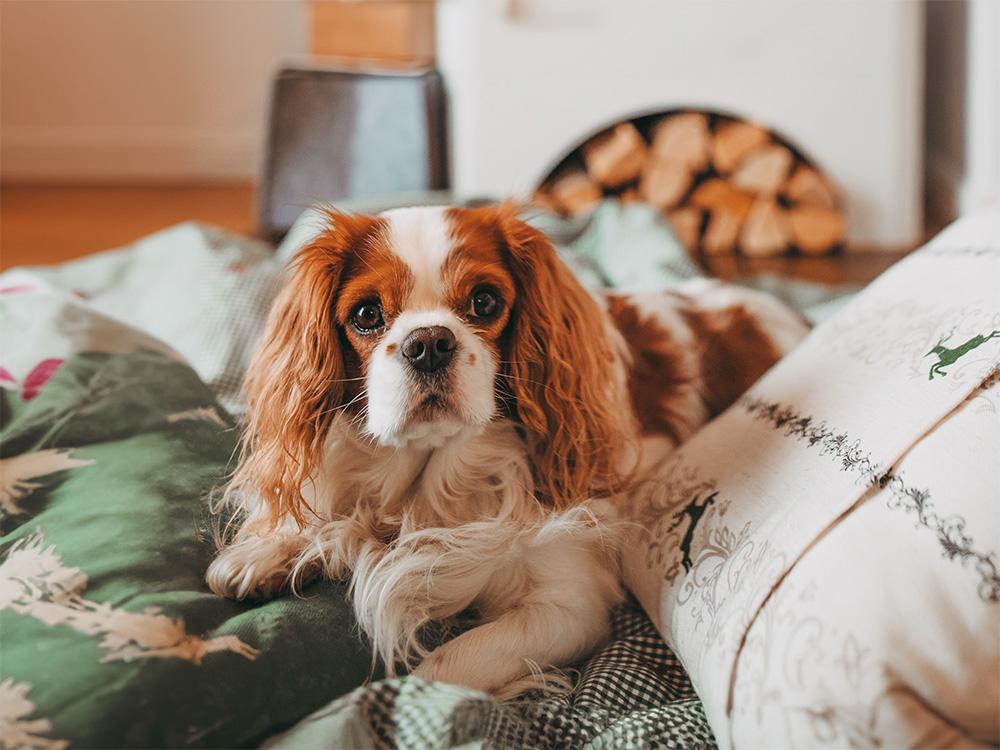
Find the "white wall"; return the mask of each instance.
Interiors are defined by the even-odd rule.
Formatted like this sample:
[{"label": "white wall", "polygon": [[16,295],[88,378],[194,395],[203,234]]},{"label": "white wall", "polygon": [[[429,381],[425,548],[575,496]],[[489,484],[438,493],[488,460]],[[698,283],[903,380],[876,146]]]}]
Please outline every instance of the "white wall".
[{"label": "white wall", "polygon": [[306,51],[308,6],[304,0],[0,0],[0,174],[5,179],[246,178],[256,173],[271,75],[280,60],[300,56]]}]

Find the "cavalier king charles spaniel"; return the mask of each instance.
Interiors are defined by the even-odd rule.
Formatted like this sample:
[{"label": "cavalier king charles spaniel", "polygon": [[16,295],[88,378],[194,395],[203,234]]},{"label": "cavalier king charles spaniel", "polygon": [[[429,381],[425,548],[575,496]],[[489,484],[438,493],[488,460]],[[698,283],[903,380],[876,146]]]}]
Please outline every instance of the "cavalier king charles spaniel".
[{"label": "cavalier king charles spaniel", "polygon": [[[649,472],[700,426],[727,407],[807,332],[803,319],[769,296],[703,279],[660,293],[592,295],[579,284],[544,234],[518,219],[512,206],[477,208],[405,208],[372,217],[330,212],[325,229],[300,251],[274,307],[246,378],[247,413],[240,460],[223,497],[238,508],[206,577],[211,589],[230,598],[268,597],[318,576],[348,580],[357,620],[390,674],[401,667],[421,676],[508,696],[545,682],[544,670],[572,663],[592,653],[609,635],[609,610],[623,598],[617,543],[626,507]],[[460,614],[474,626],[434,650],[420,636],[431,621],[453,621]]]}]

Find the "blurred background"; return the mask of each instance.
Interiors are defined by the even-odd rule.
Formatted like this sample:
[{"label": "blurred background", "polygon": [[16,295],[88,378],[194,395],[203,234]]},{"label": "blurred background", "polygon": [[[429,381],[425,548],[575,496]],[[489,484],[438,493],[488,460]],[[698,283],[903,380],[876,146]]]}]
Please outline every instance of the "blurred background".
[{"label": "blurred background", "polygon": [[[354,199],[380,194],[450,188],[459,196],[529,195],[544,183],[554,210],[572,212],[600,195],[640,201],[652,194],[641,177],[612,186],[595,172],[604,157],[628,161],[632,130],[605,131],[618,123],[633,123],[642,138],[651,139],[660,113],[697,112],[718,140],[725,125],[746,120],[767,130],[769,142],[787,145],[797,165],[816,170],[830,190],[829,206],[844,222],[832,250],[861,276],[871,275],[962,212],[1000,199],[1000,0],[764,0],[752,3],[706,0],[1,0],[0,9],[0,262],[4,266],[51,263],[122,244],[174,222],[198,218],[234,231],[277,238],[308,201]],[[714,204],[692,209],[683,199],[663,198],[662,207],[680,233],[694,210],[694,246],[725,229]],[[716,164],[696,178],[684,174],[684,192],[709,179],[724,177]],[[717,243],[712,255],[750,255],[737,244]],[[773,203],[778,211],[790,207],[784,186]],[[789,258],[823,254],[805,252],[792,241]]]}]

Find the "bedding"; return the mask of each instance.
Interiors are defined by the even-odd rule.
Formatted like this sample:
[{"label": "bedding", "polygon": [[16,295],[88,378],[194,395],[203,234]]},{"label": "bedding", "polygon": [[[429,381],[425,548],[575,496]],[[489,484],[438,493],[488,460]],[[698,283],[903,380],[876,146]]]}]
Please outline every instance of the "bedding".
[{"label": "bedding", "polygon": [[690,673],[720,747],[980,747],[1000,743],[1000,484],[1000,286],[1000,209],[964,219],[879,278],[770,371],[739,402],[682,446],[667,462],[654,489],[634,509],[635,529],[625,549],[625,580]]},{"label": "bedding", "polygon": [[358,636],[342,585],[315,586],[303,599],[283,599],[258,606],[231,602],[212,595],[201,580],[213,549],[203,499],[222,479],[235,446],[234,422],[182,358],[159,341],[100,314],[71,295],[25,278],[0,294],[0,337],[5,342],[0,380],[0,441],[3,447],[0,520],[0,748],[245,746],[363,682],[372,670],[369,650]]},{"label": "bedding", "polygon": [[[7,344],[0,358],[0,434],[3,474],[0,534],[0,735],[2,747],[139,746],[243,746],[268,740],[275,747],[313,747],[317,744],[382,747],[410,742],[445,745],[476,741],[544,747],[715,746],[711,728],[682,663],[635,600],[615,611],[613,643],[587,664],[581,664],[578,689],[569,697],[536,695],[505,706],[469,691],[408,679],[378,680],[366,645],[358,638],[342,586],[319,582],[301,598],[287,597],[258,606],[225,601],[210,594],[201,579],[212,550],[205,498],[225,477],[241,408],[238,389],[253,343],[289,256],[316,230],[317,213],[306,212],[277,250],[196,223],[170,228],[124,249],[48,269],[17,270],[0,275],[0,335]],[[584,222],[539,216],[532,220],[555,237],[565,258],[589,286],[655,287],[698,274],[666,227],[646,207],[608,204]],[[784,284],[778,290],[803,304],[843,304],[846,291]],[[345,207],[373,211],[386,206],[360,204]]]},{"label": "bedding", "polygon": [[612,612],[612,642],[581,667],[572,696],[530,695],[502,705],[484,694],[465,688],[411,678],[388,679],[358,689],[318,711],[289,730],[268,740],[264,746],[272,750],[311,750],[318,747],[366,749],[459,747],[468,744],[502,748],[608,748],[641,747],[708,748],[716,746],[699,701],[679,660],[664,642],[636,601],[630,600]]}]

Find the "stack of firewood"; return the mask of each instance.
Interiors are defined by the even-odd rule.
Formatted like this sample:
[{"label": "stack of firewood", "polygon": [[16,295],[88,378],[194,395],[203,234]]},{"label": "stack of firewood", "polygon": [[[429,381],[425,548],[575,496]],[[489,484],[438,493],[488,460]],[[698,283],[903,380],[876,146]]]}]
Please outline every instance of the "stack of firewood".
[{"label": "stack of firewood", "polygon": [[828,253],[843,247],[845,223],[839,200],[831,184],[814,165],[779,136],[751,122],[701,111],[684,111],[623,122],[589,139],[550,173],[536,193],[536,202],[566,216],[587,210],[607,196],[624,202],[643,201],[662,211],[685,246],[694,254],[737,254],[760,257],[797,252],[810,255]]}]

